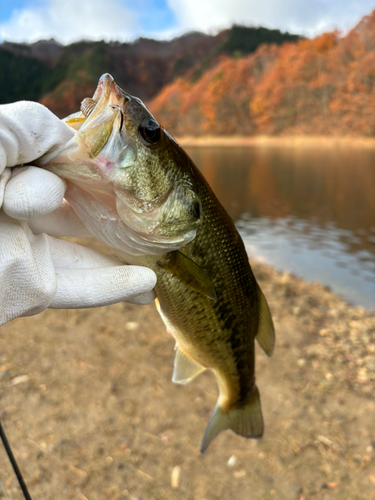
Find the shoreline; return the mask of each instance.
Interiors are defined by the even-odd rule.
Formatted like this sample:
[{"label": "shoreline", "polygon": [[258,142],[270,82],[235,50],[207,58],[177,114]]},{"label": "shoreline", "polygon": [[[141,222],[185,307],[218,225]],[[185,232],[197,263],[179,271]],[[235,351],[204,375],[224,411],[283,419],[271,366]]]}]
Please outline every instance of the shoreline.
[{"label": "shoreline", "polygon": [[[276,332],[276,347],[271,360],[256,346],[256,376],[261,395],[265,430],[262,440],[246,440],[230,432],[222,433],[204,457],[204,468],[199,453],[199,443],[217,398],[217,383],[209,373],[202,374],[190,384],[182,387],[171,383],[175,341],[167,332],[153,304],[143,306],[121,303],[99,308],[70,310],[49,309],[38,315],[14,320],[1,327],[0,340],[2,349],[0,395],[2,399],[2,418],[11,440],[16,443],[26,479],[32,486],[35,498],[52,498],[55,491],[64,491],[67,498],[93,498],[168,498],[185,500],[197,498],[223,499],[223,491],[229,491],[230,498],[251,498],[254,487],[261,498],[304,498],[324,499],[330,490],[334,498],[369,499],[375,491],[374,463],[375,453],[373,417],[375,409],[375,314],[347,302],[318,283],[310,283],[257,262],[252,262],[253,270],[269,304]],[[1,479],[10,498],[17,498],[17,487],[5,453],[0,456]],[[182,479],[177,487],[170,487],[174,469]],[[270,493],[270,488],[280,492],[279,496]]]},{"label": "shoreline", "polygon": [[313,136],[296,135],[274,136],[265,135],[247,136],[212,136],[208,135],[199,137],[187,136],[176,137],[177,142],[184,147],[205,146],[209,147],[212,146],[231,147],[246,146],[289,147],[293,146],[304,147],[316,147],[317,143],[323,147],[349,147],[375,149],[375,138],[350,136],[323,136],[319,135]]}]

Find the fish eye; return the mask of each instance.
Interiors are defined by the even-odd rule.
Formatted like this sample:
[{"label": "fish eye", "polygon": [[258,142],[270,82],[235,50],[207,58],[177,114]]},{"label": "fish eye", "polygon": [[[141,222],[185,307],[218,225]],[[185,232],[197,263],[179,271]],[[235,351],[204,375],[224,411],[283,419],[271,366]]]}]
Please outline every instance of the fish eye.
[{"label": "fish eye", "polygon": [[154,120],[147,118],[145,118],[141,123],[139,127],[139,131],[142,137],[147,143],[151,144],[155,144],[159,141],[161,134],[161,129],[159,124]]}]

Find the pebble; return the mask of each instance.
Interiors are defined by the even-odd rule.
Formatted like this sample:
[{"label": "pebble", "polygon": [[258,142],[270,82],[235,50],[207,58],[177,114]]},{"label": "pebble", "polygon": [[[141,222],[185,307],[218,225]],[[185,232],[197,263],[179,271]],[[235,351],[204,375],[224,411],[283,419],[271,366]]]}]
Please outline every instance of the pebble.
[{"label": "pebble", "polygon": [[227,463],[228,467],[234,467],[234,465],[235,465],[237,461],[237,457],[234,455],[232,455],[229,459]]},{"label": "pebble", "polygon": [[367,369],[365,368],[361,368],[358,372],[358,377],[363,380],[366,381],[367,381],[369,377],[368,376]]},{"label": "pebble", "polygon": [[338,485],[338,483],[336,482],[329,482],[331,483],[327,483],[329,484],[327,485],[329,489],[333,489],[337,487]]},{"label": "pebble", "polygon": [[125,323],[125,329],[131,331],[135,330],[139,327],[139,323],[137,322],[130,321]]},{"label": "pebble", "polygon": [[14,377],[14,378],[10,380],[10,384],[13,386],[23,383],[28,382],[29,380],[29,376],[27,375],[19,375],[21,376]]},{"label": "pebble", "polygon": [[171,485],[172,489],[178,489],[179,485],[180,485],[181,473],[181,468],[178,464],[177,466],[174,466],[171,473]]},{"label": "pebble", "polygon": [[246,475],[246,471],[244,469],[240,469],[242,470],[236,471],[234,473],[235,478],[242,478]]}]

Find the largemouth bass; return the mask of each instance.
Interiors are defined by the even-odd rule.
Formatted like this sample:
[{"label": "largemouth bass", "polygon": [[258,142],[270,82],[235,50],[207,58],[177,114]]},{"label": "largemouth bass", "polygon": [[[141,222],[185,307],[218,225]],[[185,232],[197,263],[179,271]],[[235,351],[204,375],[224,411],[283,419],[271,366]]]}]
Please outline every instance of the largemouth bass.
[{"label": "largemouth bass", "polygon": [[82,101],[81,111],[67,118],[65,122],[77,129],[75,136],[65,145],[40,160],[41,165],[67,180],[66,198],[94,237],[109,247],[126,263],[147,266],[157,274],[157,306],[165,325],[176,341],[173,381],[184,385],[205,369],[213,370],[219,386],[219,397],[201,443],[201,452],[205,451],[213,439],[222,431],[229,429],[246,438],[260,438],[263,433],[263,423],[258,389],[255,383],[255,338],[269,357],[273,351],[275,338],[271,315],[265,298],[253,275],[243,243],[232,221],[193,162],[172,137],[159,124],[140,100],[121,90],[109,74],[101,76],[95,95]]}]

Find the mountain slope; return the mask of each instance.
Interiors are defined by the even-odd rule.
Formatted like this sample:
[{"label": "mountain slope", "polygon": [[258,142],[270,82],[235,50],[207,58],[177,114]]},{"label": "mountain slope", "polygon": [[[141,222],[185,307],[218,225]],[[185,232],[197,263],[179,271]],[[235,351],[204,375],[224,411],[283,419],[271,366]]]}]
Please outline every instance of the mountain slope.
[{"label": "mountain slope", "polygon": [[312,40],[306,39],[280,45],[262,45],[254,53],[241,59],[223,58],[212,68],[205,72],[199,81],[178,79],[164,88],[150,104],[150,108],[168,130],[176,135],[229,134],[247,135],[260,133],[271,134],[333,134],[375,135],[375,11],[366,17],[343,38],[338,32],[326,33]]},{"label": "mountain slope", "polygon": [[40,100],[61,117],[76,110],[82,99],[92,93],[101,74],[108,72],[112,74],[119,85],[129,92],[147,101],[151,99],[165,86],[176,78],[194,74],[196,79],[208,69],[213,66],[221,53],[236,57],[253,51],[262,43],[276,42],[281,43],[285,40],[296,40],[298,36],[264,28],[255,28],[236,26],[212,36],[197,32],[192,32],[169,41],[160,41],[145,39],[140,39],[132,43],[110,42],[112,43],[82,41],[65,47],[52,40],[39,42],[29,45],[6,42],[0,45],[0,59],[5,86],[0,91],[0,102],[4,103],[26,98]]},{"label": "mountain slope", "polygon": [[141,39],[129,44],[116,42],[109,43],[84,41],[67,46],[63,46],[54,41],[41,41],[31,45],[7,43],[0,44],[0,102],[10,102],[20,99],[39,100],[61,117],[77,110],[83,98],[92,95],[100,75],[109,71],[121,87],[144,100],[154,114],[171,133],[177,135],[227,135],[276,134],[375,135],[375,11],[364,17],[345,37],[336,32],[327,33],[310,40],[273,30],[235,26],[214,36],[193,32],[170,41],[160,41]]}]

